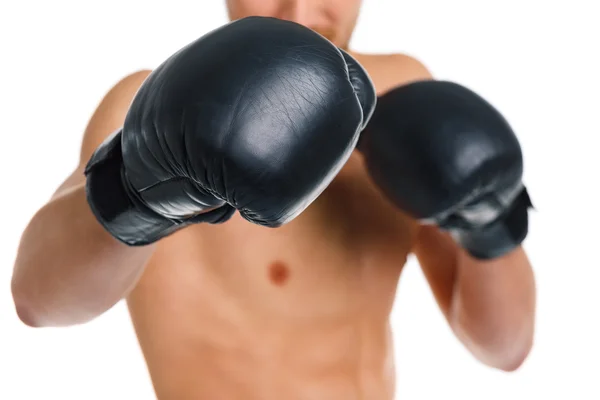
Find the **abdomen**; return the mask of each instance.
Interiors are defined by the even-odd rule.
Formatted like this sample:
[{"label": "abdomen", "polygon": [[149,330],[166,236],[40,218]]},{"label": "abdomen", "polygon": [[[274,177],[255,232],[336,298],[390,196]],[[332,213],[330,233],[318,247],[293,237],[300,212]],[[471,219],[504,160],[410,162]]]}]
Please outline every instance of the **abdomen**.
[{"label": "abdomen", "polygon": [[388,319],[395,295],[396,284],[409,247],[409,224],[402,226],[402,217],[390,214],[386,204],[368,204],[381,199],[367,187],[340,179],[297,219],[278,229],[260,227],[246,222],[237,216],[221,226],[200,225],[190,228],[162,241],[141,280],[128,300],[132,318],[160,400],[252,398],[261,399],[391,399],[394,378]]}]

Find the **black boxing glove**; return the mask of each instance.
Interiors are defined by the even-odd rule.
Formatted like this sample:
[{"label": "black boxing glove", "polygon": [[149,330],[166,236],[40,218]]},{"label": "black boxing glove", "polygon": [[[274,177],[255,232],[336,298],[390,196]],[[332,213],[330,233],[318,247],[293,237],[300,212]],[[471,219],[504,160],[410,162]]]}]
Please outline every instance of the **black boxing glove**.
[{"label": "black boxing glove", "polygon": [[192,223],[220,223],[229,219],[235,210],[251,222],[270,227],[280,226],[297,216],[322,192],[345,163],[356,145],[360,133],[372,113],[376,98],[371,80],[357,62],[320,35],[298,24],[271,18],[249,17],[229,24],[208,34],[180,50],[152,72],[142,85],[131,104],[122,129],[111,136],[93,154],[85,170],[88,203],[99,222],[116,238],[129,245],[150,244]]},{"label": "black boxing glove", "polygon": [[455,83],[440,81],[419,81],[393,90],[379,98],[371,120],[361,138],[359,149],[363,154],[369,173],[389,199],[405,212],[424,223],[433,223],[450,232],[456,241],[475,258],[484,259],[495,258],[507,253],[522,243],[528,233],[528,210],[531,204],[527,191],[522,182],[523,162],[521,147],[512,129],[500,113],[484,99],[470,90]]}]

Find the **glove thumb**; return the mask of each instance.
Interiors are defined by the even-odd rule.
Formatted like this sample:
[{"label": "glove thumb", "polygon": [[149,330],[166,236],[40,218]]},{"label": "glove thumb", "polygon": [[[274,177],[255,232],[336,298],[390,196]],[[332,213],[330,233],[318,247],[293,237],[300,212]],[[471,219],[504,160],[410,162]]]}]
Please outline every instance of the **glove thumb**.
[{"label": "glove thumb", "polygon": [[340,49],[348,67],[349,75],[350,80],[362,109],[363,113],[363,119],[361,127],[361,130],[365,128],[369,121],[374,111],[377,98],[375,88],[370,77],[364,68],[353,57],[343,50]]}]

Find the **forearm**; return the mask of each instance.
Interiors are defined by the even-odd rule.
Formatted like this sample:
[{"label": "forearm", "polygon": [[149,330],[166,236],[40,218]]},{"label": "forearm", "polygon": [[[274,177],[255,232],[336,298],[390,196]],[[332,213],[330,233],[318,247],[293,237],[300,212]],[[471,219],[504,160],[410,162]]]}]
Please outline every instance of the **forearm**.
[{"label": "forearm", "polygon": [[485,261],[477,260],[467,255],[466,251],[457,251],[457,268],[448,317],[452,327],[462,342],[479,360],[490,366],[504,370],[514,370],[524,361],[532,345],[534,329],[535,305],[535,287],[533,271],[523,249],[520,247],[500,258]]},{"label": "forearm", "polygon": [[86,200],[84,184],[80,183],[52,200],[36,213],[23,234],[17,255],[12,282],[12,292],[19,317],[27,324],[34,326],[61,326],[82,323],[91,320],[110,308],[127,294],[134,285],[152,251],[153,246],[129,247],[112,238],[99,224],[90,210]]},{"label": "forearm", "polygon": [[533,274],[521,245],[528,233],[528,212],[532,203],[522,181],[523,157],[517,137],[505,118],[488,102],[470,89],[452,82],[426,80],[412,83],[392,90],[379,98],[377,107],[359,145],[370,175],[386,196],[400,209],[420,222],[422,227],[414,244],[414,250],[441,307],[458,336],[473,353],[485,363],[501,369],[515,369],[523,360],[531,347],[535,301]]}]

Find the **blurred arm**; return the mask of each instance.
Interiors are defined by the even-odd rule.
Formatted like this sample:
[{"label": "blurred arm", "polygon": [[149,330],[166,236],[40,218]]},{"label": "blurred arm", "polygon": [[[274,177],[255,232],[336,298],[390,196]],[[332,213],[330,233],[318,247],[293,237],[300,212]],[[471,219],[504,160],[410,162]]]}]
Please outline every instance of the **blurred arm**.
[{"label": "blurred arm", "polygon": [[113,306],[133,288],[153,250],[153,246],[133,248],[120,243],[109,235],[95,219],[86,201],[84,167],[93,152],[106,137],[122,126],[129,105],[148,72],[142,71],[124,78],[107,93],[90,120],[83,137],[79,164],[75,171],[61,184],[48,203],[35,213],[22,235],[14,267],[12,282],[12,294],[19,318],[28,326],[62,326],[83,323],[93,319]]},{"label": "blurred arm", "polygon": [[[477,359],[489,366],[507,371],[517,369],[529,354],[533,342],[535,307],[535,287],[533,271],[524,250],[520,247],[503,257],[494,260],[480,261],[471,257],[455,243],[451,237],[434,226],[420,226],[413,250],[432,289],[437,302],[457,337]],[[382,80],[382,86],[389,89],[415,81],[434,79],[429,70],[418,60],[406,55],[395,55],[388,60],[378,75]]]},{"label": "blurred arm", "polygon": [[414,252],[431,287],[438,304],[453,330],[459,339],[474,356],[486,365],[506,371],[513,371],[523,363],[530,351],[533,343],[535,311],[536,301],[534,275],[526,254],[521,246],[504,256],[493,260],[480,261],[469,256],[465,251],[458,247],[449,235],[432,226],[422,226],[416,240]]}]

